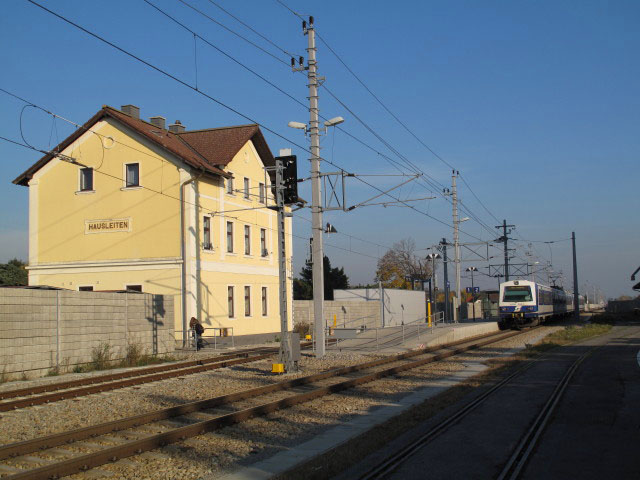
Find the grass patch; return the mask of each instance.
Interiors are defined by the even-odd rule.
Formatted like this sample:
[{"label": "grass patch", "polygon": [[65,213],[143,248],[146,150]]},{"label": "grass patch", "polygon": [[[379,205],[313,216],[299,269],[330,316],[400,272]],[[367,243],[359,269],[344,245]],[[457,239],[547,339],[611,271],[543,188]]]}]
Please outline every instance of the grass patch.
[{"label": "grass patch", "polygon": [[45,376],[48,377],[56,376],[60,375],[60,371],[59,367],[54,367],[50,369],[49,369],[46,374]]},{"label": "grass patch", "polygon": [[92,349],[91,359],[90,363],[75,365],[72,370],[73,373],[84,373],[93,371],[104,370],[119,368],[138,367],[176,361],[177,359],[170,355],[154,355],[147,353],[145,349],[139,344],[133,343],[128,344],[124,352],[124,357],[120,359],[114,359],[114,353],[110,344],[104,342]]},{"label": "grass patch", "polygon": [[568,326],[563,329],[553,333],[544,339],[542,343],[549,343],[557,345],[565,345],[571,343],[576,342],[607,333],[612,328],[612,324],[608,323],[591,323],[581,326]]}]

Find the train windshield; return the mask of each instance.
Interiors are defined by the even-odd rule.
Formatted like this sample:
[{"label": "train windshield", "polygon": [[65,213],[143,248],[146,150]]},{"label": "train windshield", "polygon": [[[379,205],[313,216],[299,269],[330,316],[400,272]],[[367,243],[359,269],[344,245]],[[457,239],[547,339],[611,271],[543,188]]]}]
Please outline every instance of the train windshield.
[{"label": "train windshield", "polygon": [[504,290],[504,294],[503,299],[504,302],[528,302],[533,300],[530,286],[506,286]]}]

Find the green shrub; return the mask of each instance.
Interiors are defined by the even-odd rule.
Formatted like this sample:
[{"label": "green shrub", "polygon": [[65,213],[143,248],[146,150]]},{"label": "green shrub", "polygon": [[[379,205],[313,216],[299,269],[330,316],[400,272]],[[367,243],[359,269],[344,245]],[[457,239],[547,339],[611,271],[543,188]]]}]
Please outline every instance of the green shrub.
[{"label": "green shrub", "polygon": [[111,362],[112,354],[111,345],[106,342],[101,342],[100,344],[92,349],[90,367],[94,370],[101,370],[109,368]]}]

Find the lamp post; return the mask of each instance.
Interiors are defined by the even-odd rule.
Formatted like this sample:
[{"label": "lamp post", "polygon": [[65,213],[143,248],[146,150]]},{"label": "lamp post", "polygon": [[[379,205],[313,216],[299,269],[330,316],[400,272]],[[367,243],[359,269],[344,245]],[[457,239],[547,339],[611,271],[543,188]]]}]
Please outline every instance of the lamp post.
[{"label": "lamp post", "polygon": [[332,233],[336,230],[328,223],[326,231],[322,226],[323,211],[322,202],[320,161],[320,133],[326,133],[327,127],[334,127],[344,122],[343,117],[336,117],[324,122],[324,130],[319,125],[318,101],[315,50],[315,40],[313,22],[311,21],[307,31],[309,35],[309,59],[308,63],[309,81],[310,121],[308,125],[304,123],[292,121],[288,123],[288,127],[302,130],[311,137],[311,160],[312,201],[311,205],[312,217],[312,250],[311,254],[312,266],[313,301],[314,320],[313,335],[316,357],[320,358],[325,355],[324,295],[323,250],[323,233]]},{"label": "lamp post", "polygon": [[475,293],[474,286],[474,272],[476,272],[479,270],[475,267],[471,266],[471,267],[466,268],[466,271],[471,273],[472,287],[472,300],[473,318],[474,323],[476,318],[475,311]]}]

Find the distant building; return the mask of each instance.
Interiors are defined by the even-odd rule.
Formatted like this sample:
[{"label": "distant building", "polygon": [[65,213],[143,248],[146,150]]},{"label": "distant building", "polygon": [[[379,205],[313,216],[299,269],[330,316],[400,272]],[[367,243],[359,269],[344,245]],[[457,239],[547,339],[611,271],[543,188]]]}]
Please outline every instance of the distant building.
[{"label": "distant building", "polygon": [[[29,284],[55,286],[78,290],[136,290],[145,292],[176,295],[175,321],[178,339],[192,316],[198,318],[205,327],[233,327],[235,335],[256,334],[279,331],[278,261],[276,213],[264,207],[274,201],[263,166],[274,166],[274,158],[258,126],[248,125],[188,131],[178,120],[167,128],[163,117],[152,117],[149,123],[140,119],[138,106],[126,105],[119,110],[105,106],[53,150],[64,156],[47,154],[17,178],[13,183],[29,187]],[[291,220],[287,219],[287,251],[291,252]],[[287,262],[289,278],[288,298],[292,299],[290,257]]]}]

